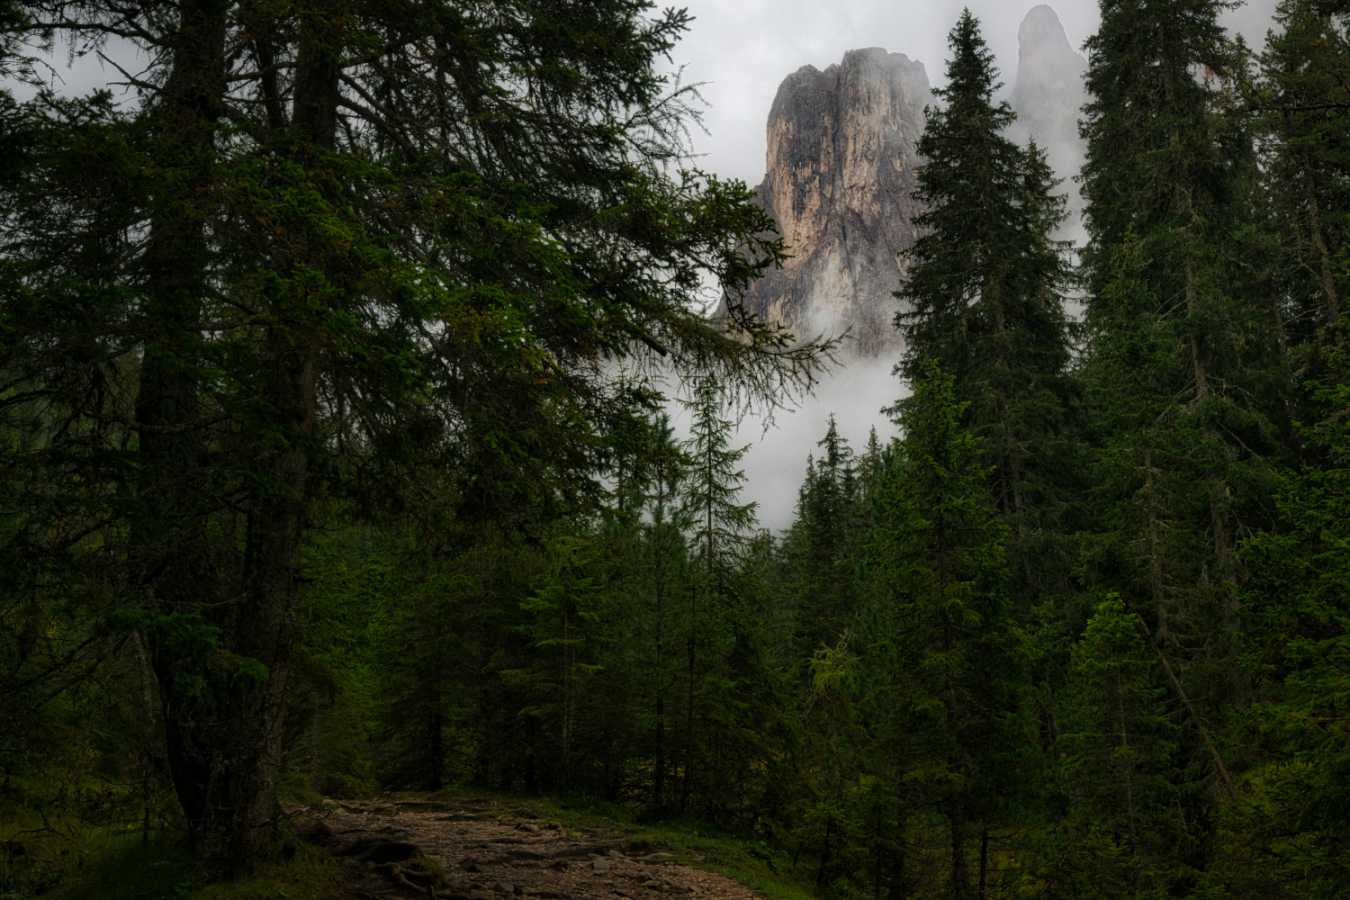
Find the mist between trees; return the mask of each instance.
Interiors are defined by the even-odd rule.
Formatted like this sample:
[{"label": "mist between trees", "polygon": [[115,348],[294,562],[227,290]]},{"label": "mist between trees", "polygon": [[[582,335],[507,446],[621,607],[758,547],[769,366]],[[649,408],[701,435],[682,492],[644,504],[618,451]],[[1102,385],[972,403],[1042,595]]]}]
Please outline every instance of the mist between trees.
[{"label": "mist between trees", "polygon": [[[791,529],[772,537],[745,500],[730,410],[792,402],[827,372],[835,349],[756,321],[735,300],[787,251],[744,186],[686,168],[693,99],[654,71],[688,22],[635,1],[272,5],[188,2],[25,3],[1,7],[7,73],[37,81],[32,52],[58,37],[92,48],[114,36],[139,46],[149,68],[130,77],[140,99],[0,97],[0,272],[0,838],[38,846],[0,867],[4,890],[23,897],[52,887],[39,841],[61,816],[133,824],[184,844],[203,878],[230,879],[266,856],[276,835],[278,801],[472,784],[531,794],[596,796],[632,807],[646,821],[703,821],[755,835],[822,897],[1331,898],[1346,895],[1350,754],[1345,713],[1350,522],[1345,325],[1349,5],[1288,1],[1262,51],[1226,41],[1211,0],[1111,0],[1089,45],[1083,188],[1088,242],[1076,268],[1055,235],[1066,201],[1041,149],[1014,143],[978,22],[966,12],[951,31],[947,78],[919,145],[921,225],[895,323],[906,339],[887,413],[900,436],[851,449],[834,427],[801,453],[805,472]],[[682,385],[689,437],[674,436],[656,371]],[[707,320],[697,294],[709,276],[727,291],[726,317]],[[1087,297],[1082,323],[1063,313],[1069,294]]]}]

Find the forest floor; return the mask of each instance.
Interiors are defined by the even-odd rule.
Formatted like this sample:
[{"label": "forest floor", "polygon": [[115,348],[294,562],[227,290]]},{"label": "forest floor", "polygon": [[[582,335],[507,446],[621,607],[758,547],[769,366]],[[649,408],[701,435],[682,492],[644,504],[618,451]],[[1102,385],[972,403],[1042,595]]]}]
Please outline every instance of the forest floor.
[{"label": "forest floor", "polygon": [[606,828],[570,827],[543,818],[526,806],[489,799],[387,799],[357,802],[325,800],[322,805],[291,810],[303,839],[338,858],[347,877],[347,896],[361,900],[426,896],[436,900],[659,900],[764,900],[764,896],[729,878],[677,862],[670,853],[656,852],[648,840]]}]

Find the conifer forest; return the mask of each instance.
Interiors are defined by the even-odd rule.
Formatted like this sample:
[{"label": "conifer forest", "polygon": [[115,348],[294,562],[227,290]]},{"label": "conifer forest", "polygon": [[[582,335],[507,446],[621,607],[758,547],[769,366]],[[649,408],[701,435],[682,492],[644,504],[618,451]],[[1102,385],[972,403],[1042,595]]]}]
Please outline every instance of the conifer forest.
[{"label": "conifer forest", "polygon": [[[6,0],[0,4],[0,69],[8,84],[42,84],[52,52],[104,52],[131,92],[0,94],[0,899],[63,896],[119,839],[184,855],[187,879],[157,897],[202,896],[276,858],[288,827],[279,805],[461,790],[600,803],[637,821],[738,836],[808,896],[830,900],[1342,900],[1350,895],[1350,343],[1350,1],[1284,0],[1262,47],[1234,39],[1218,24],[1225,0],[1100,0],[1101,26],[1087,43],[1086,165],[1060,180],[1039,148],[1012,143],[992,53],[969,10],[952,22],[944,74],[919,145],[919,234],[902,284],[891,419],[900,437],[850,447],[833,423],[801,452],[795,521],[780,532],[759,525],[734,429],[744,411],[788,408],[843,365],[838,337],[795,334],[756,319],[737,298],[791,251],[745,185],[701,171],[688,149],[700,98],[661,67],[691,18],[641,0]],[[1058,241],[1069,192],[1082,192],[1086,245]]]}]

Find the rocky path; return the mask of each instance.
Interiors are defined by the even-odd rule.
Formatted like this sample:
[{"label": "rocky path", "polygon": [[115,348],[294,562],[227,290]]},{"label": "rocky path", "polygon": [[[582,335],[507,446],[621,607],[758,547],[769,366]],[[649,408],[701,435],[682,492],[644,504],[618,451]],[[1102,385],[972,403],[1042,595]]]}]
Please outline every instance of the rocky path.
[{"label": "rocky path", "polygon": [[761,896],[728,878],[676,863],[668,853],[653,852],[640,841],[600,829],[572,829],[542,819],[526,807],[502,805],[487,799],[442,801],[415,800],[326,803],[322,806],[300,811],[302,837],[342,859],[352,898],[430,897],[436,900],[507,900],[533,898],[548,900],[698,900],[764,900]]}]

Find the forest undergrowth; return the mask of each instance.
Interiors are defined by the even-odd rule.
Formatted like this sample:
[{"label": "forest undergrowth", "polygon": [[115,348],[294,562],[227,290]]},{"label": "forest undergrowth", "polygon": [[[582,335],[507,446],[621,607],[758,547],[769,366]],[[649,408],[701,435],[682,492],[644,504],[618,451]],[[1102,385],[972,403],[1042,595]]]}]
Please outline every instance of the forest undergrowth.
[{"label": "forest undergrowth", "polygon": [[[230,900],[337,900],[364,895],[354,890],[340,860],[305,840],[298,827],[311,815],[323,816],[334,802],[293,780],[281,803],[290,816],[264,860],[251,875],[225,884],[203,883],[171,822],[153,813],[146,831],[142,805],[123,795],[99,795],[99,815],[91,815],[91,805],[70,805],[45,795],[34,782],[12,791],[0,837],[8,857],[0,857],[0,878],[6,900],[41,896],[62,900],[97,897],[101,900]],[[470,799],[472,804],[498,807],[504,815],[525,809],[531,818],[559,822],[566,833],[604,834],[634,853],[667,853],[675,862],[723,875],[772,900],[810,900],[810,867],[793,867],[789,856],[752,833],[693,819],[648,823],[637,809],[587,796],[542,798],[488,791],[468,786],[461,790],[382,792],[378,798],[361,798],[364,804],[422,802],[433,805]],[[435,860],[437,866],[453,867],[460,859]],[[446,889],[442,896],[462,896],[462,892]],[[404,819],[400,826],[417,828]]]}]

